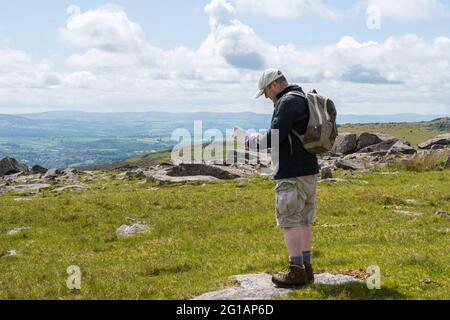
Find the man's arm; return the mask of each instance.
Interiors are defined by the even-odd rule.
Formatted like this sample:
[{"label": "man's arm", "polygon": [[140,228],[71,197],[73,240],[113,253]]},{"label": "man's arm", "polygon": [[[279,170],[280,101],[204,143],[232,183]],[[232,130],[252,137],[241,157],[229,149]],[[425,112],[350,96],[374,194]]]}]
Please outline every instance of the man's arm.
[{"label": "man's arm", "polygon": [[278,130],[279,136],[279,144],[283,143],[284,141],[288,139],[288,135],[292,132],[297,116],[296,108],[298,108],[300,103],[302,104],[301,107],[306,109],[305,100],[300,98],[288,98],[279,105],[278,109],[275,114],[273,119],[271,129],[274,130]]}]

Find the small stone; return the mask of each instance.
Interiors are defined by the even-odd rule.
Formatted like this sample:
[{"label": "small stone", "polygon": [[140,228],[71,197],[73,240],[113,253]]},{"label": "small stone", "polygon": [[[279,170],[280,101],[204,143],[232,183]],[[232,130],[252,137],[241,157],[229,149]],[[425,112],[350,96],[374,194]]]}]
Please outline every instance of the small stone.
[{"label": "small stone", "polygon": [[15,235],[23,231],[25,231],[31,229],[30,227],[18,227],[20,228],[16,228],[11,230],[6,234],[10,236],[12,235]]},{"label": "small stone", "polygon": [[157,191],[160,189],[156,187],[151,187],[146,190],[153,191]]},{"label": "small stone", "polygon": [[58,193],[69,190],[69,191],[74,192],[89,189],[89,187],[85,185],[69,185],[71,186],[66,186],[55,189],[50,192],[54,193]]},{"label": "small stone", "polygon": [[116,230],[116,233],[121,236],[131,236],[137,233],[147,232],[149,229],[149,227],[145,225],[137,224],[135,224],[131,226],[127,225],[123,225]]},{"label": "small stone", "polygon": [[333,178],[333,172],[331,168],[329,167],[325,167],[321,168],[321,178],[322,180],[326,179],[330,179]]},{"label": "small stone", "polygon": [[422,213],[413,212],[401,210],[393,210],[392,213],[394,214],[406,216],[411,217],[419,217],[423,215]]},{"label": "small stone", "polygon": [[219,179],[211,176],[193,176],[179,177],[175,177],[164,175],[148,175],[147,178],[147,182],[156,183],[159,185],[170,184],[181,183],[181,184],[189,182],[205,181],[210,182],[219,181]]},{"label": "small stone", "polygon": [[450,219],[450,214],[448,212],[440,210],[439,209],[436,213],[435,211],[435,215],[445,217],[449,219]]},{"label": "small stone", "polygon": [[374,174],[381,175],[399,175],[402,173],[398,172],[378,172],[380,173],[376,173]]},{"label": "small stone", "polygon": [[319,180],[319,183],[349,183],[349,181],[344,179],[334,178],[329,178],[331,179],[327,179]]},{"label": "small stone", "polygon": [[323,224],[325,225],[321,225],[321,227],[326,228],[340,228],[351,227],[355,227],[358,225],[354,224],[337,224],[333,225]]},{"label": "small stone", "polygon": [[129,171],[125,173],[125,177],[128,179],[142,178],[145,179],[146,177],[144,170],[140,169],[138,169],[134,171]]},{"label": "small stone", "polygon": [[31,198],[15,198],[14,201],[19,202],[23,202],[30,201],[34,200]]},{"label": "small stone", "polygon": [[11,249],[13,250],[10,250],[5,254],[1,257],[13,257],[18,255],[17,251],[15,249]]}]

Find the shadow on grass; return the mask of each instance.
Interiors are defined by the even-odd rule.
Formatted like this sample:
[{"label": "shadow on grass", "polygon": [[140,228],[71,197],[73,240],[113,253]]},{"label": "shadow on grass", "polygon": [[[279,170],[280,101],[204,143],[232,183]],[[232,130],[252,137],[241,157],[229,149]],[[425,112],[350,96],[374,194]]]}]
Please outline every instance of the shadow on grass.
[{"label": "shadow on grass", "polygon": [[311,286],[311,290],[319,292],[324,298],[328,299],[351,300],[400,300],[405,299],[405,296],[399,292],[393,289],[387,288],[382,288],[378,290],[369,290],[365,283],[350,283],[352,284],[332,285],[315,285]]},{"label": "shadow on grass", "polygon": [[189,263],[180,263],[182,264],[166,265],[153,265],[153,264],[149,266],[145,273],[146,276],[152,276],[150,277],[157,276],[163,274],[175,274],[187,272],[191,271],[191,270],[196,267]]}]

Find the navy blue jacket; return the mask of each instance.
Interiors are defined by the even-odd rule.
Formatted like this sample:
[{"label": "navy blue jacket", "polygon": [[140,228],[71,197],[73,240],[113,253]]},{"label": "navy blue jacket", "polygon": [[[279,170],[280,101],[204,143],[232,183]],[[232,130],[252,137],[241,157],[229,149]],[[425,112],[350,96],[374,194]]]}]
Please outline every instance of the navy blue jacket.
[{"label": "navy blue jacket", "polygon": [[[296,85],[289,86],[277,96],[278,100],[274,107],[274,111],[271,123],[271,129],[279,129],[279,141],[280,145],[279,154],[279,171],[274,175],[275,180],[314,175],[319,173],[319,168],[317,156],[310,153],[305,150],[301,141],[294,135],[292,135],[293,151],[292,156],[288,136],[294,128],[302,136],[306,131],[309,120],[309,110],[306,99],[293,95],[286,95],[292,91],[303,92],[302,88]],[[268,148],[271,148],[271,133],[269,129],[267,140]]]}]

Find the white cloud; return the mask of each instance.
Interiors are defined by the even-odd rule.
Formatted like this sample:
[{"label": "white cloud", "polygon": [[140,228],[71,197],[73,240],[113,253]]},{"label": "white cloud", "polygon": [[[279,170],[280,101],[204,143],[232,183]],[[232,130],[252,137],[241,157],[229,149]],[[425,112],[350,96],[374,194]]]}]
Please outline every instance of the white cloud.
[{"label": "white cloud", "polygon": [[292,44],[276,46],[261,39],[252,28],[237,19],[235,8],[226,0],[214,0],[204,8],[210,19],[210,30],[199,48],[178,47],[172,50],[165,50],[155,47],[147,40],[141,27],[129,19],[125,12],[117,7],[105,6],[84,12],[77,12],[58,33],[61,40],[83,52],[70,55],[66,60],[66,70],[47,61],[36,63],[24,52],[0,44],[0,112],[11,111],[1,107],[9,104],[52,108],[83,109],[89,111],[140,111],[152,109],[170,111],[240,111],[271,112],[270,103],[252,99],[260,72],[266,67],[280,67],[292,82],[298,82],[308,89],[314,87],[337,101],[340,113],[393,113],[406,112],[429,113],[450,113],[448,103],[450,96],[450,38],[440,37],[432,41],[426,41],[413,34],[391,37],[381,42],[361,42],[347,35],[336,43],[318,48],[300,48]]},{"label": "white cloud", "polygon": [[438,0],[394,0],[396,1],[388,0],[364,0],[359,4],[364,8],[372,6],[376,6],[381,10],[382,18],[404,20],[424,20],[432,18],[434,16],[445,15],[449,16],[449,10]]},{"label": "white cloud", "polygon": [[334,9],[326,5],[320,0],[312,1],[314,0],[280,0],[276,1],[270,0],[236,0],[236,4],[238,11],[245,13],[260,15],[278,18],[296,18],[311,15],[313,15],[335,20],[340,18],[338,12]]},{"label": "white cloud", "polygon": [[230,66],[245,69],[253,69],[260,70],[265,68],[266,64],[263,54],[269,53],[273,48],[258,37],[252,28],[243,24],[235,18],[235,11],[231,5],[224,0],[214,0],[207,6],[204,11],[210,15],[210,33],[205,40],[198,52],[204,55],[208,55],[214,58],[222,60]]},{"label": "white cloud", "polygon": [[95,10],[90,10],[83,13],[76,13],[68,18],[65,28],[60,29],[58,32],[59,38],[71,45],[80,47],[93,48],[111,52],[124,52],[129,53],[146,50],[148,46],[144,33],[139,25],[129,20],[126,13],[120,7],[113,5],[104,5]]},{"label": "white cloud", "polygon": [[210,25],[213,28],[222,23],[227,23],[231,20],[235,18],[236,9],[229,3],[224,0],[213,0],[209,4],[205,6],[205,12],[209,15]]}]

